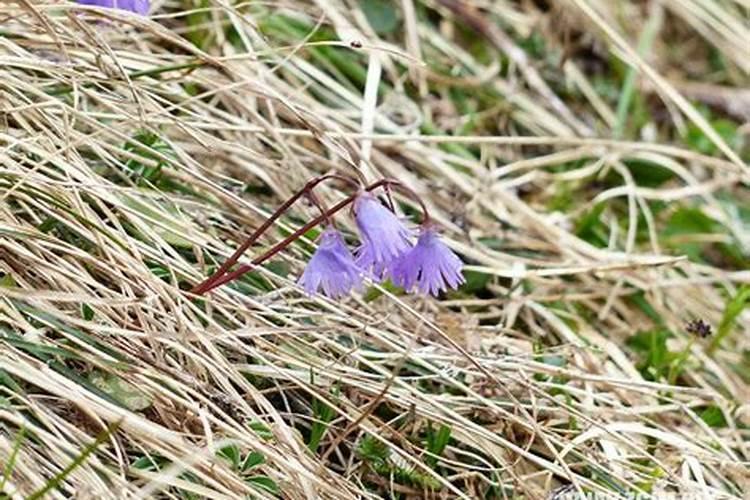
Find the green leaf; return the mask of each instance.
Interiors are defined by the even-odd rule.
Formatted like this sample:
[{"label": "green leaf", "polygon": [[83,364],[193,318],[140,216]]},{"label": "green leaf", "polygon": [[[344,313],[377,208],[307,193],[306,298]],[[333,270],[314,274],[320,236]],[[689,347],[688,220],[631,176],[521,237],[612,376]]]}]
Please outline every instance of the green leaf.
[{"label": "green leaf", "polygon": [[42,498],[49,492],[57,488],[68,475],[86,461],[89,456],[116,431],[120,424],[120,420],[108,426],[104,431],[99,434],[93,443],[85,448],[74,460],[74,461],[51,479],[41,488],[27,497],[27,500],[37,500]]},{"label": "green leaf", "polygon": [[149,470],[158,471],[165,465],[170,464],[169,460],[163,457],[156,455],[152,455],[150,456],[146,455],[139,458],[132,463],[131,467],[141,470]]},{"label": "green leaf", "polygon": [[431,427],[428,429],[427,438],[427,450],[435,456],[428,456],[426,460],[433,468],[437,462],[437,457],[442,455],[450,440],[452,429],[446,425],[441,425],[437,432],[433,431]]},{"label": "green leaf", "polygon": [[580,238],[598,247],[603,247],[607,245],[607,232],[606,227],[600,219],[600,217],[606,207],[605,203],[599,203],[581,217],[576,223],[575,233]]},{"label": "green leaf", "polygon": [[[625,77],[619,99],[616,114],[616,122],[613,128],[613,137],[616,139],[622,138],[629,116],[632,120],[631,105],[631,101],[638,96],[636,91],[637,87],[636,83],[638,74],[638,70],[635,66],[630,66]],[[639,37],[637,49],[639,55],[643,56],[649,52],[655,38],[662,24],[663,16],[660,9],[658,15],[650,15]]]},{"label": "green leaf", "polygon": [[89,321],[93,319],[95,313],[94,311],[88,304],[82,303],[81,306],[81,313],[84,320]]},{"label": "green leaf", "polygon": [[643,160],[626,160],[624,163],[632,175],[634,180],[639,186],[652,187],[657,187],[669,180],[675,177],[674,172],[656,163]]},{"label": "green leaf", "polygon": [[328,424],[333,418],[335,414],[335,410],[330,406],[324,402],[317,399],[314,399],[312,403],[313,417],[314,421],[311,427],[310,438],[308,444],[308,448],[314,453],[315,453],[323,437],[328,429]]},{"label": "green leaf", "polygon": [[392,1],[386,0],[360,0],[359,4],[367,19],[371,27],[379,34],[387,34],[392,33],[398,28],[400,23],[398,11]]},{"label": "green leaf", "polygon": [[726,305],[722,319],[717,330],[717,332],[710,345],[708,350],[709,354],[714,352],[719,346],[725,337],[727,337],[736,323],[737,319],[744,309],[750,305],[750,285],[744,285],[730,301]]},{"label": "green leaf", "polygon": [[261,464],[265,463],[265,459],[264,455],[259,452],[254,451],[249,453],[248,453],[243,462],[241,467],[241,471],[245,472]]},{"label": "green leaf", "polygon": [[660,315],[647,300],[643,292],[638,292],[630,297],[630,301],[655,323],[658,325],[664,325],[664,320]]},{"label": "green leaf", "polygon": [[700,418],[708,425],[713,428],[720,428],[727,427],[727,423],[722,410],[718,406],[712,405],[703,410],[700,414]]},{"label": "green leaf", "polygon": [[251,477],[246,480],[249,483],[259,487],[273,494],[280,494],[280,489],[276,482],[267,476],[260,475]]},{"label": "green leaf", "polygon": [[11,288],[15,288],[17,285],[12,275],[10,274],[6,274],[1,278],[0,279],[0,287]]},{"label": "green leaf", "polygon": [[[710,248],[707,244],[700,242],[700,235],[719,234],[726,233],[720,224],[699,209],[684,207],[675,211],[668,220],[662,233],[665,244],[678,252],[687,255],[692,261],[703,262],[707,254],[706,250]],[[726,245],[713,246],[726,255],[731,258],[734,251]],[[694,241],[683,241],[686,238]]]},{"label": "green leaf", "polygon": [[263,439],[268,440],[273,438],[274,436],[272,431],[268,425],[260,421],[253,421],[248,424],[250,429],[254,431],[257,435]]},{"label": "green leaf", "polygon": [[239,469],[240,465],[241,455],[240,449],[236,445],[232,444],[218,450],[216,453],[219,457],[223,458],[229,461],[234,469]]},{"label": "green leaf", "polygon": [[26,340],[22,337],[14,332],[6,331],[4,335],[0,336],[7,343],[32,355],[38,359],[47,362],[53,360],[56,356],[65,359],[70,359],[81,360],[80,355],[66,348],[43,344],[38,343]]},{"label": "green leaf", "polygon": [[7,461],[3,471],[3,476],[1,481],[0,479],[0,491],[4,491],[5,484],[11,475],[19,452],[22,444],[25,439],[25,428],[22,426],[16,436],[14,445],[10,455],[7,459]]},{"label": "green leaf", "polygon": [[465,270],[463,273],[465,279],[465,283],[460,287],[460,291],[469,294],[474,294],[486,288],[492,277],[490,274],[475,271]]},{"label": "green leaf", "polygon": [[[716,154],[718,150],[717,146],[711,141],[697,125],[691,123],[688,128],[687,134],[684,141],[693,149],[703,154],[710,155]],[[738,132],[738,127],[736,123],[726,119],[717,119],[709,121],[711,125],[721,138],[732,148],[738,149],[741,143],[741,136]]]},{"label": "green leaf", "polygon": [[672,362],[679,357],[679,354],[668,351],[667,340],[672,334],[668,330],[662,329],[651,330],[639,332],[626,340],[627,345],[640,354],[641,359],[638,365],[638,369],[647,380],[655,381],[666,378],[670,375],[670,369],[672,369],[672,378],[676,378],[681,370],[681,366],[672,366]]},{"label": "green leaf", "polygon": [[4,386],[11,390],[12,392],[20,394],[23,392],[21,387],[11,375],[7,373],[8,372],[0,367],[0,385]]},{"label": "green leaf", "polygon": [[186,17],[187,26],[190,28],[185,34],[186,38],[197,47],[201,49],[205,47],[211,35],[211,31],[205,27],[211,23],[211,11],[206,9],[210,4],[209,0],[193,0],[191,3],[191,8]]}]

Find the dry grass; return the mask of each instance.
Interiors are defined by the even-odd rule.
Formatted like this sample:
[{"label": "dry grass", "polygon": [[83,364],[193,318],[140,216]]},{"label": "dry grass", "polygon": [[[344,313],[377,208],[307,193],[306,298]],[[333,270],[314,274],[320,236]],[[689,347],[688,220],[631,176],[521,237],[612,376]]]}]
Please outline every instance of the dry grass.
[{"label": "dry grass", "polygon": [[[155,1],[150,19],[63,3],[23,0],[0,7],[0,367],[0,484],[8,498],[27,498],[75,462],[48,498],[227,498],[272,496],[276,487],[284,498],[547,497],[564,487],[619,496],[640,492],[709,498],[741,498],[748,485],[750,311],[741,309],[732,323],[726,307],[750,283],[749,156],[734,139],[748,135],[748,4],[745,0],[636,2],[569,0],[542,11],[542,2],[430,0],[389,2],[332,0],[238,3]],[[294,284],[312,247],[298,244],[247,278],[197,299],[183,291],[201,281],[282,201],[316,174],[358,170],[370,179],[392,175],[422,194],[455,249],[467,261],[469,287],[436,301],[377,287],[339,302],[304,296]],[[249,253],[253,256],[314,214],[313,208],[300,204]],[[388,33],[361,9],[366,3],[398,16],[399,27]],[[722,332],[702,339],[685,330],[685,323],[698,317]],[[75,460],[109,424],[120,423],[89,456]],[[320,190],[328,203],[344,196],[335,185]],[[616,109],[623,93],[632,97],[632,106]],[[733,123],[729,137],[720,124]]]}]

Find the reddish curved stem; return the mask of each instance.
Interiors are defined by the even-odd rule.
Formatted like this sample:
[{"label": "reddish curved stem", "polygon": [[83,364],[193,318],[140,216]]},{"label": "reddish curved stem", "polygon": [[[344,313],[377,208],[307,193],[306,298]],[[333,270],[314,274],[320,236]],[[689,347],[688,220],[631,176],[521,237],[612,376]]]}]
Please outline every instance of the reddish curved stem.
[{"label": "reddish curved stem", "polygon": [[214,283],[220,279],[238,260],[258,239],[284,212],[302,196],[309,192],[320,183],[330,179],[335,179],[344,181],[354,185],[359,188],[359,183],[354,179],[336,174],[328,174],[311,180],[299,191],[286,201],[233,253],[219,268],[215,273],[201,283],[190,290],[190,293],[201,294],[214,287]]},{"label": "reddish curved stem", "polygon": [[265,253],[256,258],[249,264],[243,264],[235,270],[220,277],[213,282],[204,290],[198,293],[204,293],[236,279],[264,262],[278,253],[305,233],[348,205],[353,202],[357,195],[353,194],[326,211],[297,230],[285,239],[277,244]]},{"label": "reddish curved stem", "polygon": [[382,186],[393,187],[403,192],[419,204],[422,212],[422,224],[428,224],[430,221],[429,213],[426,206],[421,198],[417,194],[417,193],[407,186],[397,180],[393,179],[384,178],[366,187],[365,190],[370,191]]}]

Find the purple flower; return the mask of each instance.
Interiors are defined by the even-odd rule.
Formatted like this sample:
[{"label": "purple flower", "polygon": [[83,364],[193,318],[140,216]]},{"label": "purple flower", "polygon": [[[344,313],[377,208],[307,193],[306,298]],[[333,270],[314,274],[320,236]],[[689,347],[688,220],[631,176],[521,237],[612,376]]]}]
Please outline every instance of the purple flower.
[{"label": "purple flower", "polygon": [[376,278],[381,278],[390,263],[410,249],[413,232],[405,227],[396,215],[383,205],[371,193],[362,193],[356,199],[354,205],[355,219],[360,232],[362,243],[357,252],[357,265],[367,271],[372,271]]},{"label": "purple flower", "polygon": [[79,4],[97,6],[109,8],[115,8],[130,11],[140,15],[147,15],[149,10],[149,0],[77,0]]},{"label": "purple flower", "polygon": [[461,272],[463,262],[441,241],[433,228],[427,227],[422,230],[417,243],[411,250],[396,260],[389,269],[390,276],[394,283],[409,291],[413,290],[415,286],[422,293],[437,296],[440,291],[446,290],[446,286],[455,289],[465,280]]},{"label": "purple flower", "polygon": [[326,296],[333,298],[338,298],[348,293],[351,289],[360,287],[362,280],[362,270],[355,264],[353,256],[345,244],[343,238],[339,232],[331,227],[323,231],[317,249],[311,258],[298,282],[309,295],[314,295],[320,287]]}]

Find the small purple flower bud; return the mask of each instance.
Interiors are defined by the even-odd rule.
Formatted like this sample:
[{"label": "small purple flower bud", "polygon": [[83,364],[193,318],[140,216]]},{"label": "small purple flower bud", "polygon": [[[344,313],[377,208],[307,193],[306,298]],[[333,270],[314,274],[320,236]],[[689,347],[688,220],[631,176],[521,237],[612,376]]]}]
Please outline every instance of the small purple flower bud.
[{"label": "small purple flower bud", "polygon": [[149,0],[77,0],[78,4],[98,6],[109,8],[113,8],[130,11],[140,15],[147,15],[149,10]]},{"label": "small purple flower bud", "polygon": [[461,272],[463,264],[459,257],[442,242],[433,228],[429,227],[423,227],[416,246],[396,260],[389,268],[391,278],[393,282],[408,291],[412,291],[416,287],[423,294],[431,293],[434,297],[449,287],[454,289],[466,281]]},{"label": "small purple flower bud", "polygon": [[299,280],[299,284],[304,287],[306,293],[313,296],[321,287],[324,294],[331,298],[338,298],[361,286],[363,271],[355,264],[353,256],[345,244],[342,236],[336,229],[328,228],[323,231],[317,249],[311,258]]},{"label": "small purple flower bud", "polygon": [[392,261],[409,250],[412,246],[411,239],[413,234],[396,215],[378,201],[376,197],[369,193],[361,193],[354,202],[354,209],[355,219],[360,232],[362,243],[357,252],[357,265],[367,271],[372,271],[376,278],[382,278],[385,270]]}]

